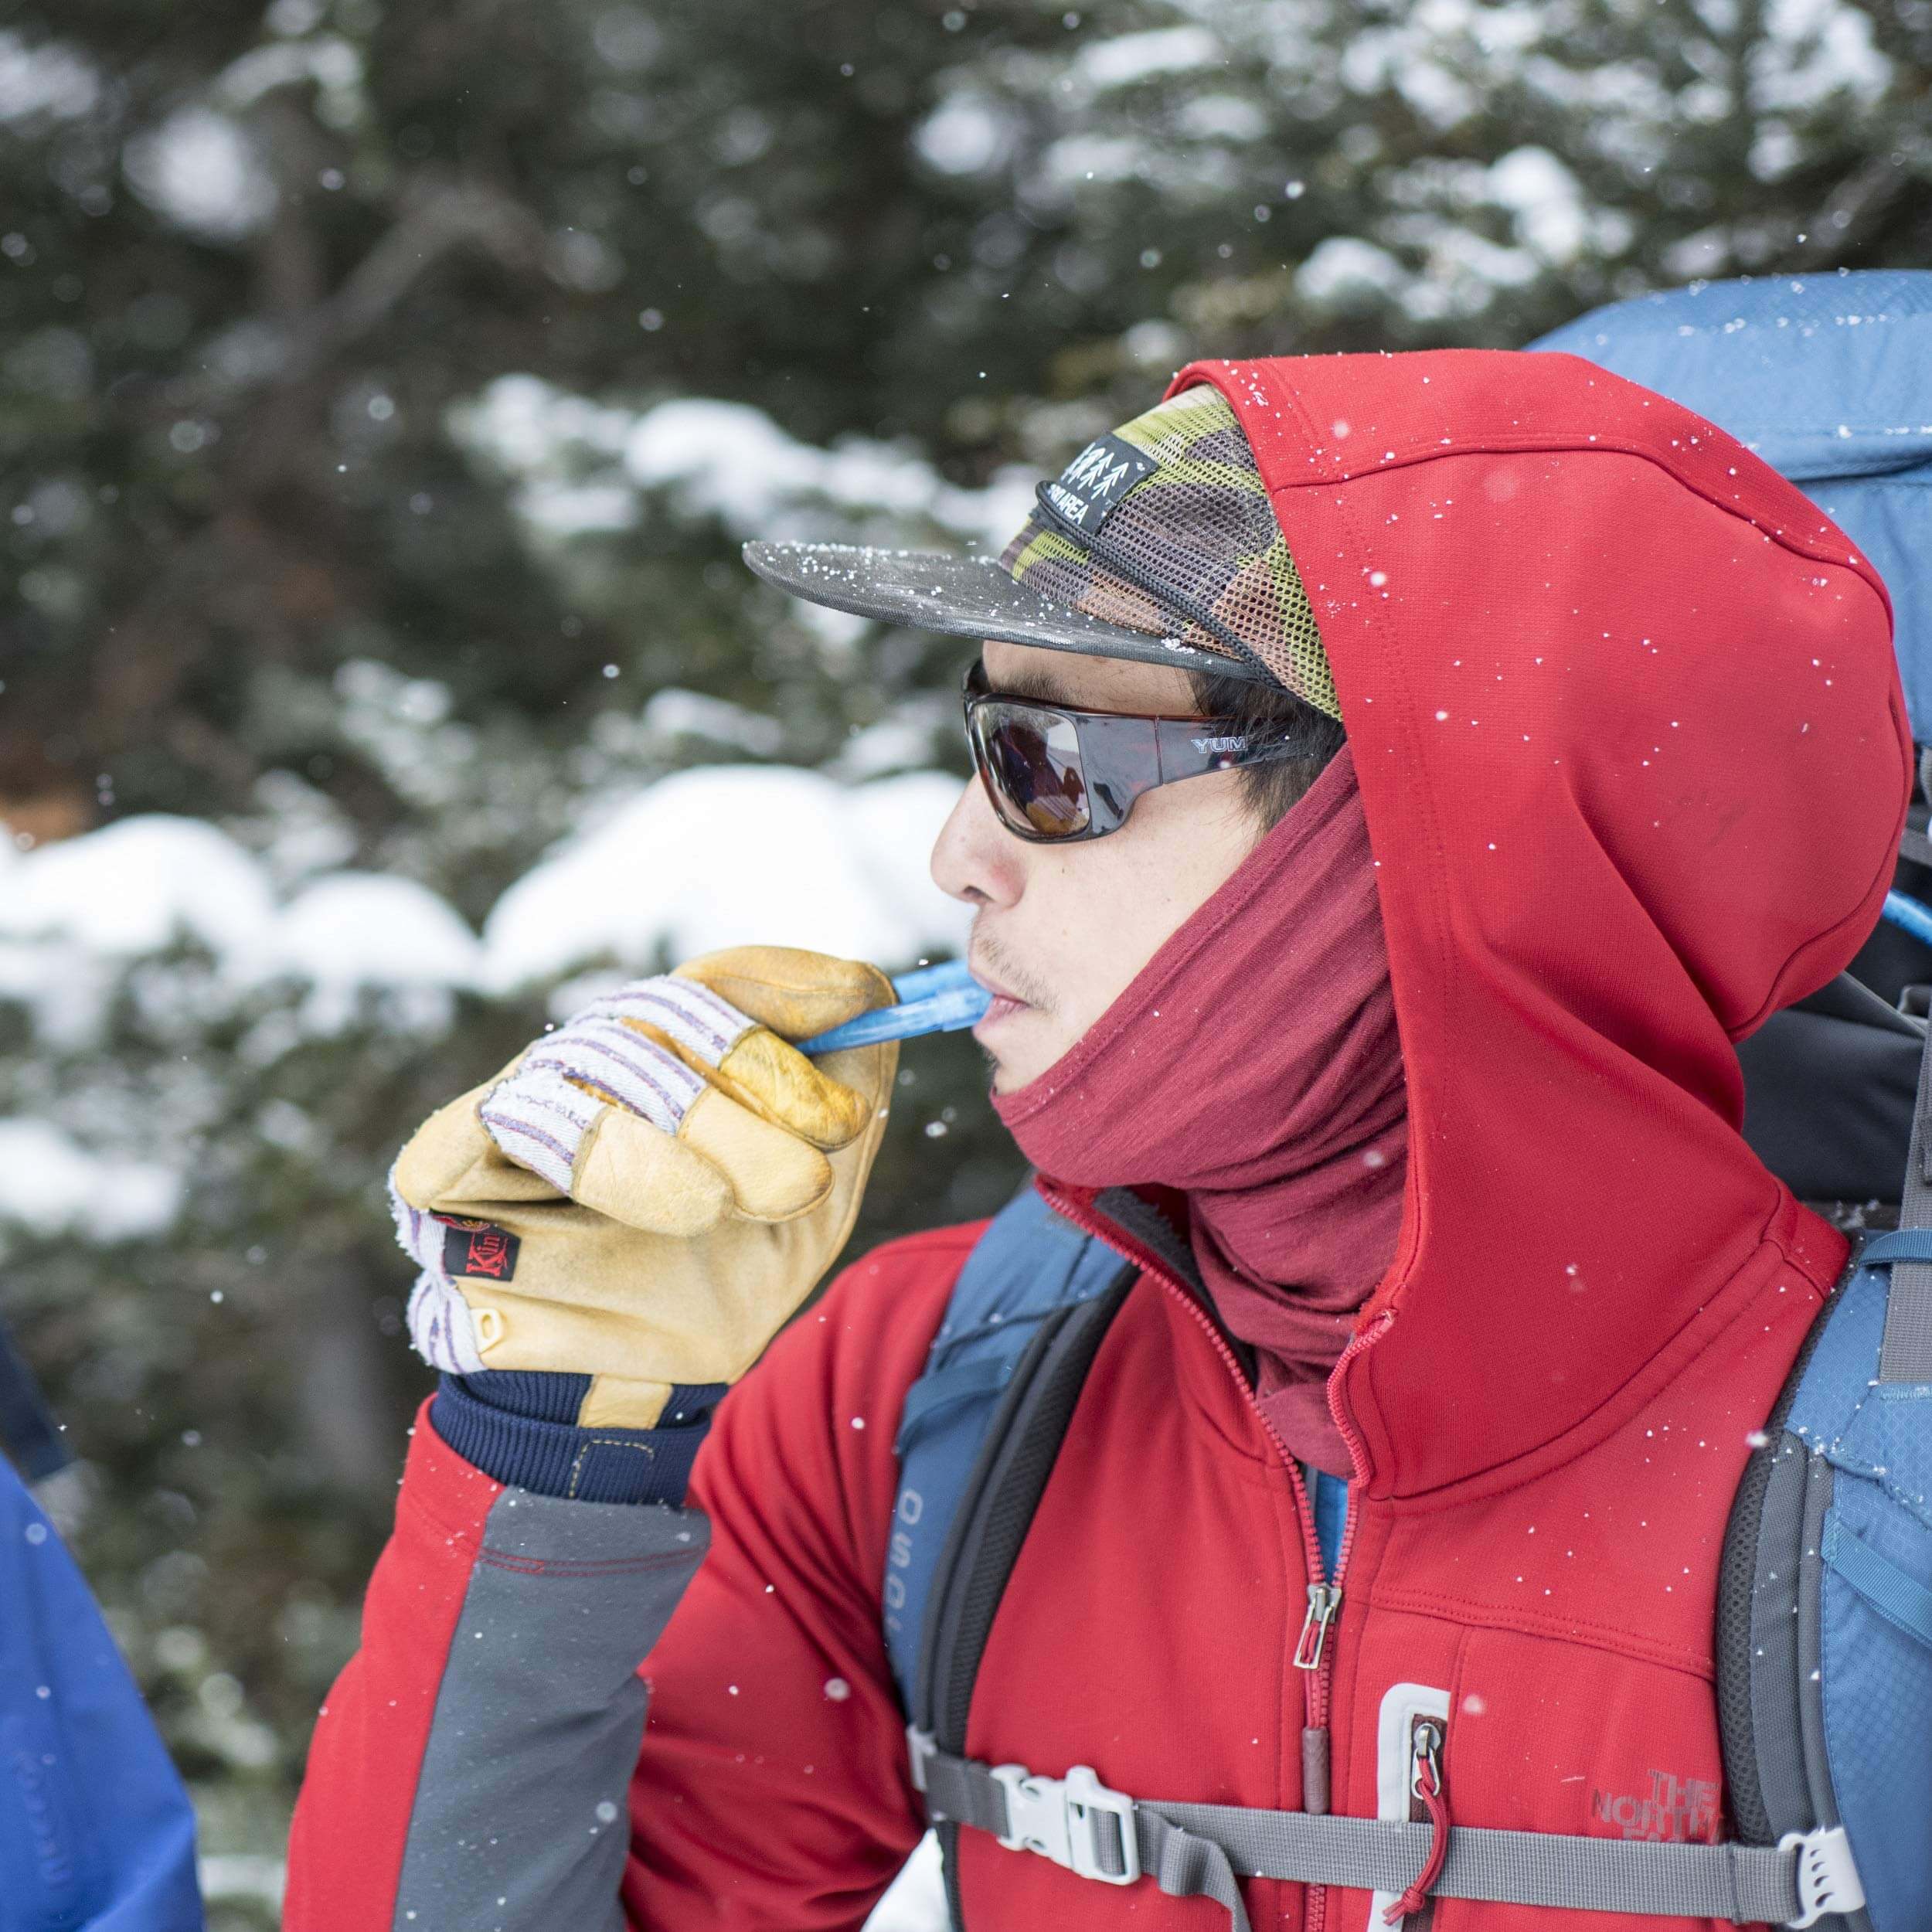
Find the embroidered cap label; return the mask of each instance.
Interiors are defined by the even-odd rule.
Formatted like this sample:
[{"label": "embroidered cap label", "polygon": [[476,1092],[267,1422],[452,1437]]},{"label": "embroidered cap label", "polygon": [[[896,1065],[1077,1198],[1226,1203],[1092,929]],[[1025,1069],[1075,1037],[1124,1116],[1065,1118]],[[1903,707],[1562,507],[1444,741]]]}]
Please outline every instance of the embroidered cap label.
[{"label": "embroidered cap label", "polygon": [[1159,467],[1158,458],[1111,434],[1089,444],[1064,470],[1057,481],[1042,486],[1053,509],[1070,524],[1089,535],[1097,533],[1125,495]]},{"label": "embroidered cap label", "polygon": [[501,1227],[482,1220],[440,1217],[444,1221],[444,1261],[446,1271],[454,1278],[481,1278],[507,1282],[514,1277],[521,1239]]}]

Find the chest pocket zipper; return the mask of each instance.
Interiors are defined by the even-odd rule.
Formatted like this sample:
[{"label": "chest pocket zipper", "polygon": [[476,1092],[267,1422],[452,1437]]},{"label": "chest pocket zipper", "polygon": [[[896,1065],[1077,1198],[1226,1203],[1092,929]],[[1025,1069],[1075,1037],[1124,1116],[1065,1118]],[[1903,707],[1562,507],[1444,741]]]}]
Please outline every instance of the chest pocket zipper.
[{"label": "chest pocket zipper", "polygon": [[1410,1889],[1383,1911],[1381,1921],[1385,1927],[1402,1927],[1404,1932],[1430,1932],[1435,1915],[1431,1890],[1441,1875],[1448,1849],[1450,1825],[1444,1762],[1447,1725],[1434,1716],[1420,1716],[1412,1720],[1409,1743],[1409,1815],[1412,1821],[1428,1821],[1433,1829],[1429,1860]]}]

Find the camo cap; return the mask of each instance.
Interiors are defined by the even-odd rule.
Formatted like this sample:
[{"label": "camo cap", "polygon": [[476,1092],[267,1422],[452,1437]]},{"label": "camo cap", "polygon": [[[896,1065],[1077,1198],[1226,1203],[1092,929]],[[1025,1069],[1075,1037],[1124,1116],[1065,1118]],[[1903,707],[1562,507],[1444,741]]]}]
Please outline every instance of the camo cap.
[{"label": "camo cap", "polygon": [[754,573],[793,594],[832,607],[945,633],[1203,669],[1280,685],[1332,717],[1341,716],[1332,675],[1311,607],[1247,440],[1222,393],[1206,385],[1185,391],[1087,446],[1056,481],[1039,486],[1035,512],[998,560],[814,544],[748,543],[744,556]]},{"label": "camo cap", "polygon": [[1001,564],[1021,584],[1078,610],[1138,630],[1172,631],[1201,649],[1256,660],[1294,695],[1338,719],[1339,705],[1313,612],[1246,437],[1221,391],[1202,385],[1169,399],[1083,451],[1056,482],[1041,486],[1036,512],[1002,556]]}]

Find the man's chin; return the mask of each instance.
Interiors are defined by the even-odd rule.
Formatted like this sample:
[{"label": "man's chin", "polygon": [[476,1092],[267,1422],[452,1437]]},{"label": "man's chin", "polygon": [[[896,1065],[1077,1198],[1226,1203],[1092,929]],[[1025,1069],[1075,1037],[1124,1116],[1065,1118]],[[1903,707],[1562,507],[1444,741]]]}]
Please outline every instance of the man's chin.
[{"label": "man's chin", "polygon": [[1049,1070],[1074,1043],[1062,1036],[1063,1026],[1051,1010],[1004,997],[996,1001],[973,1029],[973,1037],[986,1058],[992,1074],[992,1093],[997,1097],[1015,1094]]},{"label": "man's chin", "polygon": [[991,1091],[995,1098],[1012,1096],[1035,1081],[1051,1066],[1058,1056],[1051,1054],[1043,1060],[1009,1049],[1005,1055],[981,1044],[981,1049],[991,1074]]}]

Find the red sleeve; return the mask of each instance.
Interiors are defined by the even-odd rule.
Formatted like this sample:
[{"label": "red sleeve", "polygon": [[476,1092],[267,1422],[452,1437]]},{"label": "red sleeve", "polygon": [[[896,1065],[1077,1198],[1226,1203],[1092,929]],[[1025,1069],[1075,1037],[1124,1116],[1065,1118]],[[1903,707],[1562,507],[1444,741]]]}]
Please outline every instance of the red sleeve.
[{"label": "red sleeve", "polygon": [[[660,1932],[703,1922],[795,1932],[859,1925],[923,1825],[905,1774],[903,1724],[884,1655],[879,1597],[896,1471],[893,1447],[900,1411],[977,1228],[924,1235],[878,1251],[849,1270],[726,1400],[697,1467],[688,1510],[576,1501],[505,1489],[440,1441],[425,1410],[419,1415],[391,1538],[370,1580],[359,1651],[338,1679],[318,1721],[291,1838],[284,1932],[390,1932],[410,1922],[491,1917],[511,1932],[549,1932],[556,1925]],[[631,1845],[600,1823],[633,1766]],[[639,1756],[647,1653],[651,1723]]]},{"label": "red sleeve", "polygon": [[291,1835],[284,1932],[368,1932],[390,1927],[417,1784],[451,1647],[488,1518],[502,1488],[444,1446],[430,1424],[427,1402],[417,1415],[393,1532],[372,1577],[364,1607],[361,1648],[334,1684],[318,1719]]},{"label": "red sleeve", "polygon": [[952,1285],[979,1230],[977,1226],[923,1234],[882,1248],[844,1273],[724,1402],[695,1470],[690,1501],[710,1515],[712,1549],[645,1668],[651,1687],[648,1727],[632,1788],[633,1845],[624,1892],[630,1923],[644,1932],[716,1923],[737,1932],[849,1932],[860,1925],[923,1830],[923,1814],[906,1774],[905,1722],[883,1650],[881,1594],[897,1472],[893,1445],[906,1392],[920,1372]]},{"label": "red sleeve", "polygon": [[420,1424],[390,1544],[371,1583],[360,1652],[339,1681],[319,1724],[291,1855],[287,1926],[342,1932],[404,1932],[414,1925],[494,1926],[501,1932],[624,1932],[620,1896],[628,1847],[621,1801],[638,1758],[647,1700],[639,1665],[670,1621],[705,1553],[708,1525],[697,1511],[560,1497],[494,1484],[437,1439],[433,1420]]}]

